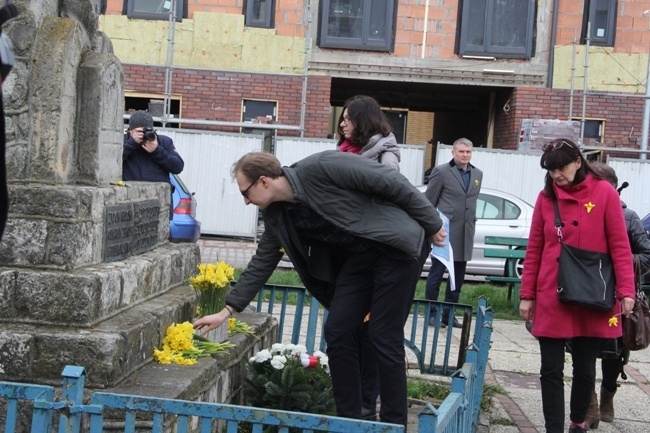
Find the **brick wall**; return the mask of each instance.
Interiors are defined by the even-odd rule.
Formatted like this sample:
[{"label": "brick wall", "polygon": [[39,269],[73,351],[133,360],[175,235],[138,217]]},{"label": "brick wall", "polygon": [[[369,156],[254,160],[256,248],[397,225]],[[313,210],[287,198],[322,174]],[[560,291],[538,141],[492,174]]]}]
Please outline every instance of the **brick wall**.
[{"label": "brick wall", "polygon": [[[555,119],[568,120],[570,94],[569,90],[557,90],[545,88],[517,88],[512,93],[508,102],[510,109],[507,114],[501,109],[496,110],[494,148],[516,149],[519,130],[521,120],[526,118],[539,119]],[[602,146],[613,147],[629,147],[640,148],[643,113],[643,98],[608,95],[588,95],[586,102],[585,119],[603,119],[605,127]],[[582,114],[582,92],[574,92],[572,117],[580,118]],[[504,101],[499,101],[496,107],[503,106]],[[596,144],[585,140],[585,145]]]},{"label": "brick wall", "polygon": [[425,112],[409,111],[407,119],[407,128],[405,140],[405,144],[423,145],[433,138],[433,129],[434,113]]},{"label": "brick wall", "polygon": [[[300,122],[302,83],[302,77],[244,73],[233,73],[218,71],[185,69],[173,71],[172,93],[182,95],[181,116],[185,118],[235,122],[242,122],[242,101],[247,99],[277,101],[277,123],[298,126]],[[330,107],[330,78],[323,76],[310,76],[308,80],[305,137],[326,137]],[[164,68],[158,67],[124,64],[124,90],[146,93],[164,94]],[[233,132],[238,132],[239,128],[209,127],[200,128]],[[280,132],[279,135],[299,135],[298,133]],[[189,124],[184,127],[193,128]]]},{"label": "brick wall", "polygon": [[[650,42],[649,17],[644,17],[643,12],[650,7],[648,1],[630,0],[619,0],[616,25],[616,34],[614,52],[619,53],[648,53],[648,46]],[[557,45],[570,45],[574,39],[574,33],[577,40],[580,38],[584,11],[584,0],[561,0],[559,7],[557,34]]]}]

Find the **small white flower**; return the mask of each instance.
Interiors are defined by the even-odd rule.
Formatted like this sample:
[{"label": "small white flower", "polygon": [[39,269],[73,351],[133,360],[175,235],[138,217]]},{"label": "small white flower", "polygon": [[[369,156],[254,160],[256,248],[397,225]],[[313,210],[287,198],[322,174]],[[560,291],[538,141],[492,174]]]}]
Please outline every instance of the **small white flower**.
[{"label": "small white flower", "polygon": [[276,355],[271,359],[270,363],[272,367],[278,370],[282,370],[284,367],[286,362],[286,358],[285,357],[280,355]]},{"label": "small white flower", "polygon": [[285,349],[285,345],[281,343],[274,343],[271,347],[271,352],[276,353],[282,353]]},{"label": "small white flower", "polygon": [[267,349],[263,349],[256,354],[254,358],[255,358],[255,362],[260,363],[262,363],[270,359],[271,359],[271,354],[269,350]]},{"label": "small white flower", "polygon": [[292,349],[292,355],[300,357],[302,354],[306,354],[307,353],[307,349],[306,346],[302,345],[294,345]]}]

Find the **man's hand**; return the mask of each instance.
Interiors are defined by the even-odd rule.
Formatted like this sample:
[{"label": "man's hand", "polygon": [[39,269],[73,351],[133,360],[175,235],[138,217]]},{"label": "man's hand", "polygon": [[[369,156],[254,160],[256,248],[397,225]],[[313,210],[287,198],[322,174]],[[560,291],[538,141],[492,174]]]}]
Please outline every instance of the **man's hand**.
[{"label": "man's hand", "polygon": [[228,318],[230,316],[230,312],[226,307],[218,313],[202,317],[194,321],[193,324],[194,328],[200,331],[200,335],[203,336],[208,332],[213,329],[215,329],[222,325]]},{"label": "man's hand", "polygon": [[432,243],[440,247],[445,246],[446,242],[447,235],[444,229],[444,227],[441,227],[440,230],[429,238]]},{"label": "man's hand", "polygon": [[137,143],[142,145],[144,141],[144,128],[136,128],[128,131],[132,139]]},{"label": "man's hand", "polygon": [[142,144],[142,148],[148,152],[149,153],[151,153],[155,151],[158,146],[157,137],[152,141],[144,141]]}]

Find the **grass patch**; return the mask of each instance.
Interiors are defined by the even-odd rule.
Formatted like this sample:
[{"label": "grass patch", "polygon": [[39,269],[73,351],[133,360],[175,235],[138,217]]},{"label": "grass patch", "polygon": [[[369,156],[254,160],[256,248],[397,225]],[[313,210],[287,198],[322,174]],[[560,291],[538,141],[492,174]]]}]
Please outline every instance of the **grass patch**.
[{"label": "grass patch", "polygon": [[[442,402],[451,392],[451,383],[419,378],[409,378],[407,382],[407,395],[410,398],[438,403]],[[487,411],[491,406],[491,400],[495,394],[507,394],[506,390],[502,387],[497,385],[489,385],[485,384],[483,390],[480,406],[482,411]]]},{"label": "grass patch", "polygon": [[440,402],[446,398],[450,392],[451,387],[449,383],[427,380],[419,378],[410,378],[407,382],[407,393],[408,397],[420,400]]},{"label": "grass patch", "polygon": [[490,419],[490,424],[494,425],[511,426],[516,426],[517,424],[513,421],[511,419],[498,417],[500,418],[496,418]]},{"label": "grass patch", "polygon": [[[522,320],[518,313],[514,311],[512,300],[507,300],[508,289],[506,285],[500,285],[484,283],[478,283],[476,284],[464,283],[460,294],[459,303],[469,305],[476,307],[479,297],[483,296],[488,300],[488,304],[494,312],[494,317],[499,319]],[[425,297],[426,280],[420,279],[416,287],[415,298],[424,299]],[[444,301],[445,283],[443,280],[438,301]]]}]

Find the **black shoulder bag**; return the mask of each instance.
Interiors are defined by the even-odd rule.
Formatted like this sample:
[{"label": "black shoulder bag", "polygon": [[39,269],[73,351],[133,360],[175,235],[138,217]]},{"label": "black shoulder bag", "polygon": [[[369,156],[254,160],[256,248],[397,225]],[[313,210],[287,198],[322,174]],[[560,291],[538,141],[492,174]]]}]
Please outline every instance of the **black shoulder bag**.
[{"label": "black shoulder bag", "polygon": [[612,261],[609,254],[577,248],[563,243],[561,228],[561,222],[557,200],[554,200],[555,216],[555,225],[561,247],[559,260],[558,283],[557,295],[560,302],[576,305],[588,309],[602,311],[609,311],[615,306],[615,288],[616,284]]}]

